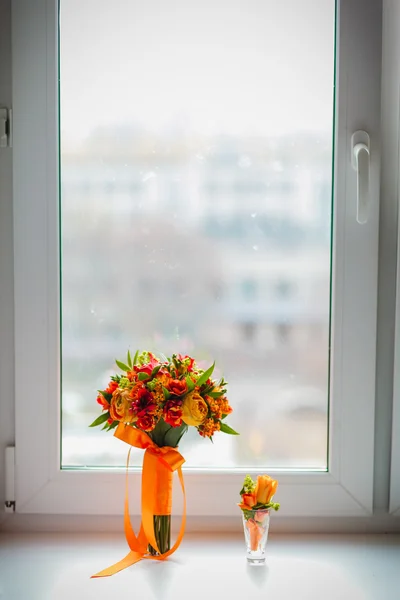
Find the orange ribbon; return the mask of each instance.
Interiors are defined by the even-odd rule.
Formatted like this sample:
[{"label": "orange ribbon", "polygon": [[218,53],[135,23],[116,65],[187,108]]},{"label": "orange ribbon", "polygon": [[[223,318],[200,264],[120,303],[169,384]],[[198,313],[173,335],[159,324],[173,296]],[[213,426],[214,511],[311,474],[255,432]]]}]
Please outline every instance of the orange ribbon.
[{"label": "orange ribbon", "polygon": [[[92,576],[93,578],[110,576],[122,570],[144,558],[159,560],[164,560],[176,551],[183,538],[186,520],[186,497],[181,467],[185,460],[176,449],[168,446],[158,447],[144,431],[119,423],[114,435],[131,446],[137,447],[145,450],[142,473],[142,521],[138,537],[134,532],[130,521],[129,510],[128,479],[131,448],[129,449],[127,460],[124,522],[125,536],[131,550],[124,559]],[[181,526],[176,542],[171,549],[164,553],[160,553],[155,537],[154,526],[154,515],[170,515],[172,503],[172,479],[174,470],[178,472],[184,500],[184,505]],[[159,554],[157,556],[149,555],[147,551],[149,543]]]}]

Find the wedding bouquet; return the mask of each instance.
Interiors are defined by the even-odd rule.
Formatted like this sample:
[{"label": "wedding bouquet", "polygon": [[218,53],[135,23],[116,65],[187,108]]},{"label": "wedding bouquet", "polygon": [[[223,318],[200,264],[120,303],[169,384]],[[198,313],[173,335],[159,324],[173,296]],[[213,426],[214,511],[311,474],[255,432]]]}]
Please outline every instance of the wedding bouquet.
[{"label": "wedding bouquet", "polygon": [[126,363],[117,360],[116,364],[124,373],[113,375],[106,389],[98,391],[97,401],[102,409],[101,415],[94,420],[90,427],[103,425],[102,429],[108,431],[115,429],[114,435],[128,444],[145,450],[142,473],[142,526],[138,538],[133,533],[129,522],[127,494],[125,505],[125,532],[131,551],[127,558],[95,576],[110,575],[144,557],[163,559],[170,555],[179,545],[183,535],[185,519],[185,511],[183,516],[181,530],[173,548],[170,547],[172,491],[172,476],[174,471],[178,472],[184,498],[185,494],[181,469],[184,459],[176,448],[189,426],[195,427],[202,437],[212,440],[215,432],[238,435],[224,420],[233,411],[226,396],[227,382],[222,378],[218,381],[212,379],[215,363],[205,370],[201,369],[192,357],[173,354],[170,359],[162,355],[159,359],[149,351],[136,352],[133,360],[128,350]]},{"label": "wedding bouquet", "polygon": [[159,447],[168,446],[176,447],[189,426],[195,427],[200,435],[212,439],[215,432],[220,431],[227,434],[237,435],[237,433],[223,421],[233,411],[226,396],[227,382],[222,378],[217,382],[211,378],[215,363],[205,371],[199,368],[192,357],[173,354],[171,358],[164,357],[158,358],[148,351],[136,352],[133,361],[128,350],[126,364],[117,360],[116,364],[125,373],[114,375],[105,390],[99,390],[97,401],[102,406],[102,414],[89,426],[94,427],[103,424],[103,429],[107,431],[114,429],[120,422],[146,432]]}]

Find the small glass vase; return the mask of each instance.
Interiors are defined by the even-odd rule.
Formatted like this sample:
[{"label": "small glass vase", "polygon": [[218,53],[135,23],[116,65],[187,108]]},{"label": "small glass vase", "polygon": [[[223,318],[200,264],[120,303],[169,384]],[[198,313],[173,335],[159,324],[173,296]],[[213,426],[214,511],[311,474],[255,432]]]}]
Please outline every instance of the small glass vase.
[{"label": "small glass vase", "polygon": [[269,528],[270,518],[270,509],[257,509],[255,510],[250,510],[242,511],[243,523],[246,546],[247,562],[252,565],[261,565],[265,564],[265,554]]}]

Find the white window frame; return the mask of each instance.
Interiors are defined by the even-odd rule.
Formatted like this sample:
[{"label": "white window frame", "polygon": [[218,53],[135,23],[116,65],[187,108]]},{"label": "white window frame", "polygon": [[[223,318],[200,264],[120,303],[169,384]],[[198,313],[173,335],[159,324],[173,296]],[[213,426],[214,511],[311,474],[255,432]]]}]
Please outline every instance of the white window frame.
[{"label": "white window frame", "polygon": [[[16,480],[16,511],[21,513],[121,515],[124,484],[124,469],[60,470],[60,366],[58,230],[58,130],[57,66],[58,4],[56,0],[12,0],[13,128],[13,146],[15,297]],[[379,204],[380,130],[381,2],[373,0],[338,0],[338,20],[335,167],[336,171],[334,232],[333,295],[333,314],[329,436],[329,472],[268,470],[280,480],[279,497],[286,516],[369,516],[373,509],[374,425]],[[200,471],[189,467],[185,472],[189,515],[237,516],[236,503],[244,471]],[[356,220],[356,177],[350,162],[350,135],[358,129],[365,129],[371,136],[371,204],[368,222],[360,226]],[[133,514],[139,513],[139,469],[132,472]],[[176,499],[179,510],[180,500],[177,492]]]},{"label": "white window frame", "polygon": [[[390,501],[389,510],[391,515],[400,517],[400,278],[399,263],[400,257],[398,252],[397,263],[397,280],[396,303],[395,349],[394,350],[394,375],[393,398],[392,431],[391,464],[390,489]],[[398,192],[400,182],[399,175],[397,175],[396,190],[396,196],[399,200]],[[397,148],[397,155],[398,168],[400,171],[400,156]],[[400,232],[399,230],[398,243],[398,249],[400,241]],[[397,122],[397,130],[399,125]]]},{"label": "white window frame", "polygon": [[378,319],[380,323],[380,342],[378,341],[378,362],[384,363],[384,369],[378,365],[380,384],[377,380],[377,410],[376,437],[377,450],[382,454],[375,462],[376,473],[384,480],[390,478],[390,489],[379,490],[381,482],[376,481],[375,485],[377,492],[375,502],[377,510],[384,508],[387,491],[389,492],[388,512],[391,517],[400,517],[400,224],[398,219],[400,195],[400,65],[400,4],[396,2],[385,3],[383,18],[382,80],[382,130],[381,189],[382,207],[380,229],[381,233],[380,250],[380,304],[378,312]]},{"label": "white window frame", "polygon": [[[398,221],[397,251],[396,309],[395,320],[394,349],[393,392],[392,427],[390,490],[390,496],[389,511],[392,516],[400,517],[400,228]],[[393,162],[395,167],[385,180],[386,184],[385,192],[394,204],[396,216],[400,199],[400,149],[399,145],[400,133],[400,115],[399,111],[400,99],[400,67],[397,63],[396,73],[397,77],[393,77],[394,82],[393,91],[393,100],[390,104],[391,118],[391,125],[388,142],[388,155]],[[398,17],[400,17],[400,7],[397,7]]]}]

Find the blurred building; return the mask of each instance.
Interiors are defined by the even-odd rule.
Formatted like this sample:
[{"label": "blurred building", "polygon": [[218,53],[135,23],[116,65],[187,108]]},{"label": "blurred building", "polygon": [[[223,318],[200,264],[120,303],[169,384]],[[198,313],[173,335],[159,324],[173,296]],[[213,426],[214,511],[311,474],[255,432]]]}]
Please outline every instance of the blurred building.
[{"label": "blurred building", "polygon": [[[296,139],[232,138],[194,139],[175,132],[160,139],[135,129],[124,128],[116,131],[98,131],[79,148],[62,147],[62,215],[63,390],[67,395],[79,389],[88,408],[105,372],[127,347],[161,348],[166,353],[177,351],[193,352],[202,359],[215,358],[228,379],[234,381],[239,407],[247,395],[259,394],[261,385],[275,391],[266,403],[258,406],[259,419],[270,419],[271,406],[288,405],[290,410],[305,406],[326,414],[328,382],[331,201],[330,140],[305,135]],[[297,400],[287,392],[297,389]],[[251,380],[242,390],[240,381]]]}]

